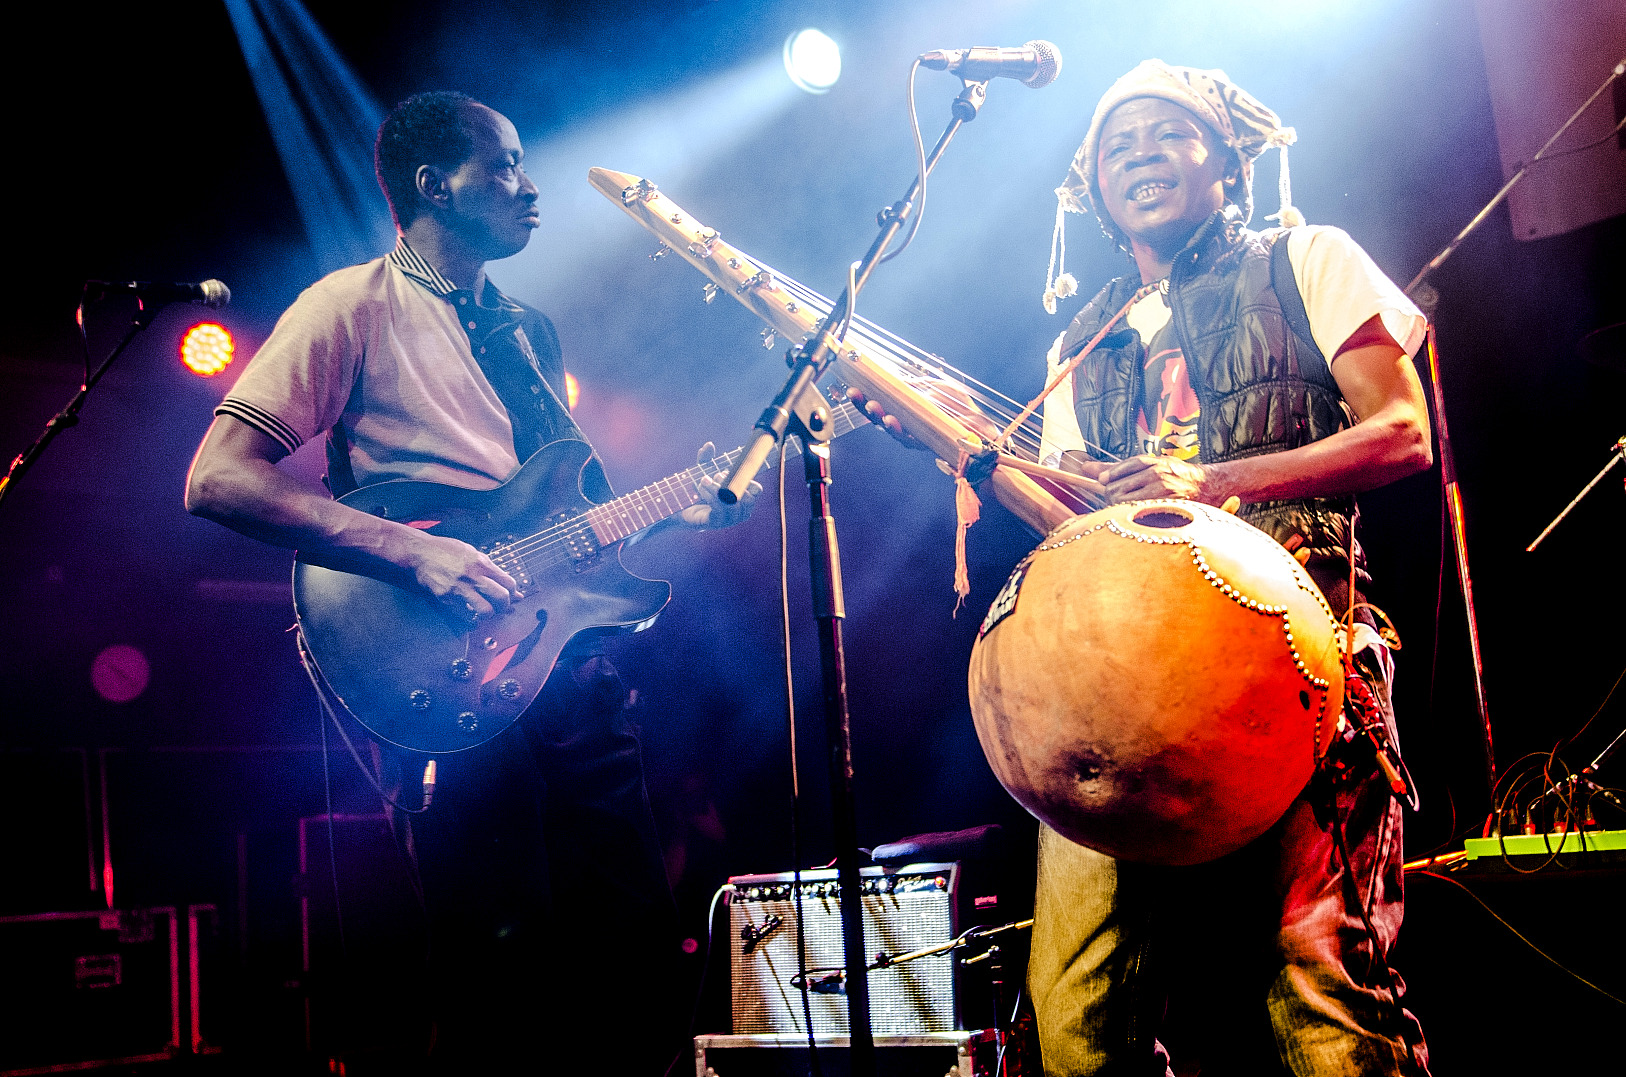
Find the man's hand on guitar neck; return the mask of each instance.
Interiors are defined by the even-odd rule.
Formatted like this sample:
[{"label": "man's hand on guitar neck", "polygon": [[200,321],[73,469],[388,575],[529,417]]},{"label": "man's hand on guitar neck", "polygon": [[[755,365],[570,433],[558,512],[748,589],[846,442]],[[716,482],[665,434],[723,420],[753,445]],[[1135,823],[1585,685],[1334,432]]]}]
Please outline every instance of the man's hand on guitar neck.
[{"label": "man's hand on guitar neck", "polygon": [[698,529],[719,529],[733,526],[749,518],[754,501],[761,491],[760,483],[752,481],[742,497],[733,505],[726,505],[719,500],[717,494],[727,476],[726,472],[711,470],[717,465],[715,444],[709,440],[701,446],[697,454],[696,465],[708,472],[696,485],[702,501],[683,510],[679,515],[685,525]]}]

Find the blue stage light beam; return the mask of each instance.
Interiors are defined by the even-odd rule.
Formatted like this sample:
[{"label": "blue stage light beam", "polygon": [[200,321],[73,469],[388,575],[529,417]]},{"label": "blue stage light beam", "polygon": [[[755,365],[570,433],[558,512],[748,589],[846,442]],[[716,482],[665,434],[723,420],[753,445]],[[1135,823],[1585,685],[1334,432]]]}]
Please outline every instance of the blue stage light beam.
[{"label": "blue stage light beam", "polygon": [[587,114],[559,133],[527,143],[525,167],[538,189],[545,223],[524,252],[489,268],[499,287],[566,317],[579,301],[587,312],[603,303],[602,277],[612,263],[625,263],[628,249],[655,245],[651,236],[610,205],[587,183],[587,170],[597,165],[644,176],[673,191],[688,191],[694,179],[766,128],[798,96],[781,75],[776,58],[739,68],[615,112]]},{"label": "blue stage light beam", "polygon": [[394,230],[384,198],[375,181],[370,152],[383,112],[299,0],[224,0],[321,274],[378,256],[394,244]]}]

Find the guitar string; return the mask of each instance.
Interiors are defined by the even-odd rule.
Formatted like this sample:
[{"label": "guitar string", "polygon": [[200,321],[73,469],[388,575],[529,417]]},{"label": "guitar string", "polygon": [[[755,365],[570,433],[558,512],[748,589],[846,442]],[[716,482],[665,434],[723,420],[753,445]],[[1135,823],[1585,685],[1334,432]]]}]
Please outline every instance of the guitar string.
[{"label": "guitar string", "polygon": [[[882,327],[860,316],[855,318],[847,336],[857,336],[870,351],[889,361],[907,376],[958,383],[977,403],[982,411],[1007,423],[1023,410],[1021,404],[937,356],[918,347]],[[830,301],[815,291],[790,278],[775,275],[775,281],[794,297],[798,304],[824,314],[830,309]],[[1032,460],[1039,460],[1040,432],[1031,418],[1013,436],[1013,442]]]},{"label": "guitar string", "polygon": [[[557,566],[572,560],[571,543],[591,530],[597,547],[612,545],[698,501],[692,492],[702,478],[728,472],[744,450],[737,449],[710,460],[710,467],[697,465],[676,476],[664,479],[606,504],[598,506],[503,547],[498,556],[518,558],[528,574]],[[843,434],[863,424],[851,404],[843,404],[837,415],[850,424]],[[599,539],[595,521],[611,532],[631,527],[626,533],[606,542]],[[675,511],[664,511],[669,500],[687,502]],[[554,555],[539,559],[538,553]],[[640,518],[645,515],[651,517],[647,523]]]},{"label": "guitar string", "polygon": [[[737,449],[710,461],[711,467],[697,466],[585,512],[505,546],[500,554],[520,558],[527,572],[544,570],[570,561],[569,542],[591,529],[596,546],[611,545],[673,514],[649,512],[650,508],[659,508],[668,497],[685,499],[689,505],[697,502],[690,491],[705,476],[727,472],[744,450]],[[849,424],[842,434],[865,423],[851,404],[844,403],[837,410],[837,418]],[[598,539],[595,518],[611,531],[633,525],[630,531],[607,542]],[[984,409],[1007,418],[1016,412],[995,400],[987,400]],[[1028,437],[1016,439],[1035,459],[1037,438],[1027,431]],[[557,554],[539,561],[536,555],[540,552]],[[651,518],[647,524],[640,521],[640,515],[647,513]],[[981,400],[987,399],[984,393],[973,393]]]},{"label": "guitar string", "polygon": [[[571,540],[591,530],[597,546],[611,545],[698,502],[697,487],[701,479],[729,472],[743,453],[743,447],[710,459],[709,465],[697,465],[677,475],[666,478],[506,545],[499,552],[502,557],[515,556],[522,561],[527,572],[550,568],[573,559],[568,548]],[[835,409],[836,437],[868,424],[852,404],[844,402]],[[606,541],[599,540],[595,520],[614,531],[631,526],[627,533]],[[545,553],[562,551],[562,555],[539,561],[535,555],[539,551]],[[680,507],[670,511],[668,502],[680,502]],[[643,514],[651,517],[647,523],[641,521]]]},{"label": "guitar string", "polygon": [[[547,569],[570,560],[569,543],[591,529],[597,546],[614,544],[696,502],[692,489],[704,478],[730,469],[743,450],[737,450],[712,459],[710,470],[700,465],[665,479],[504,546],[501,554],[519,558],[527,571]],[[867,319],[856,316],[850,329],[870,351],[891,362],[905,375],[957,382],[986,414],[1007,422],[1022,409],[1015,400]],[[828,298],[790,278],[775,273],[774,280],[800,302],[823,315],[832,307]],[[1041,439],[1032,418],[1012,435],[1013,447],[1028,459],[1039,460]],[[632,529],[606,543],[599,539],[595,520],[613,533],[631,525]],[[858,412],[844,403],[837,413],[850,420]],[[676,510],[668,510],[668,499],[686,501]],[[537,552],[558,554],[538,563]]]}]

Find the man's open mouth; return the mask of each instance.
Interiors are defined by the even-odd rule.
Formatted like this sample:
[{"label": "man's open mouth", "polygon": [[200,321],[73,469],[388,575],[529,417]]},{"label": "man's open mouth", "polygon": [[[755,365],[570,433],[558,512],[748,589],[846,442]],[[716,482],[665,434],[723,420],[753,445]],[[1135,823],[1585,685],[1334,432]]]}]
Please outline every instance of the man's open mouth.
[{"label": "man's open mouth", "polygon": [[1173,189],[1174,184],[1161,180],[1146,180],[1133,185],[1128,192],[1128,199],[1133,202],[1144,202],[1153,200],[1165,192]]}]

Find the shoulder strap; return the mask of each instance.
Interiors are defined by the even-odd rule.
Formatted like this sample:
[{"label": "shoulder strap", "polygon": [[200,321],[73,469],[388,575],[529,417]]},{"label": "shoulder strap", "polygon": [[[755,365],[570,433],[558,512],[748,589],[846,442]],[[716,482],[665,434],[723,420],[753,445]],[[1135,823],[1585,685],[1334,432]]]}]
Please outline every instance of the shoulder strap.
[{"label": "shoulder strap", "polygon": [[1314,338],[1308,317],[1290,260],[1288,239],[1291,229],[1282,229],[1274,236],[1271,254],[1271,282],[1288,325],[1298,339],[1300,345],[1308,354],[1321,357],[1323,366],[1328,365]]}]

